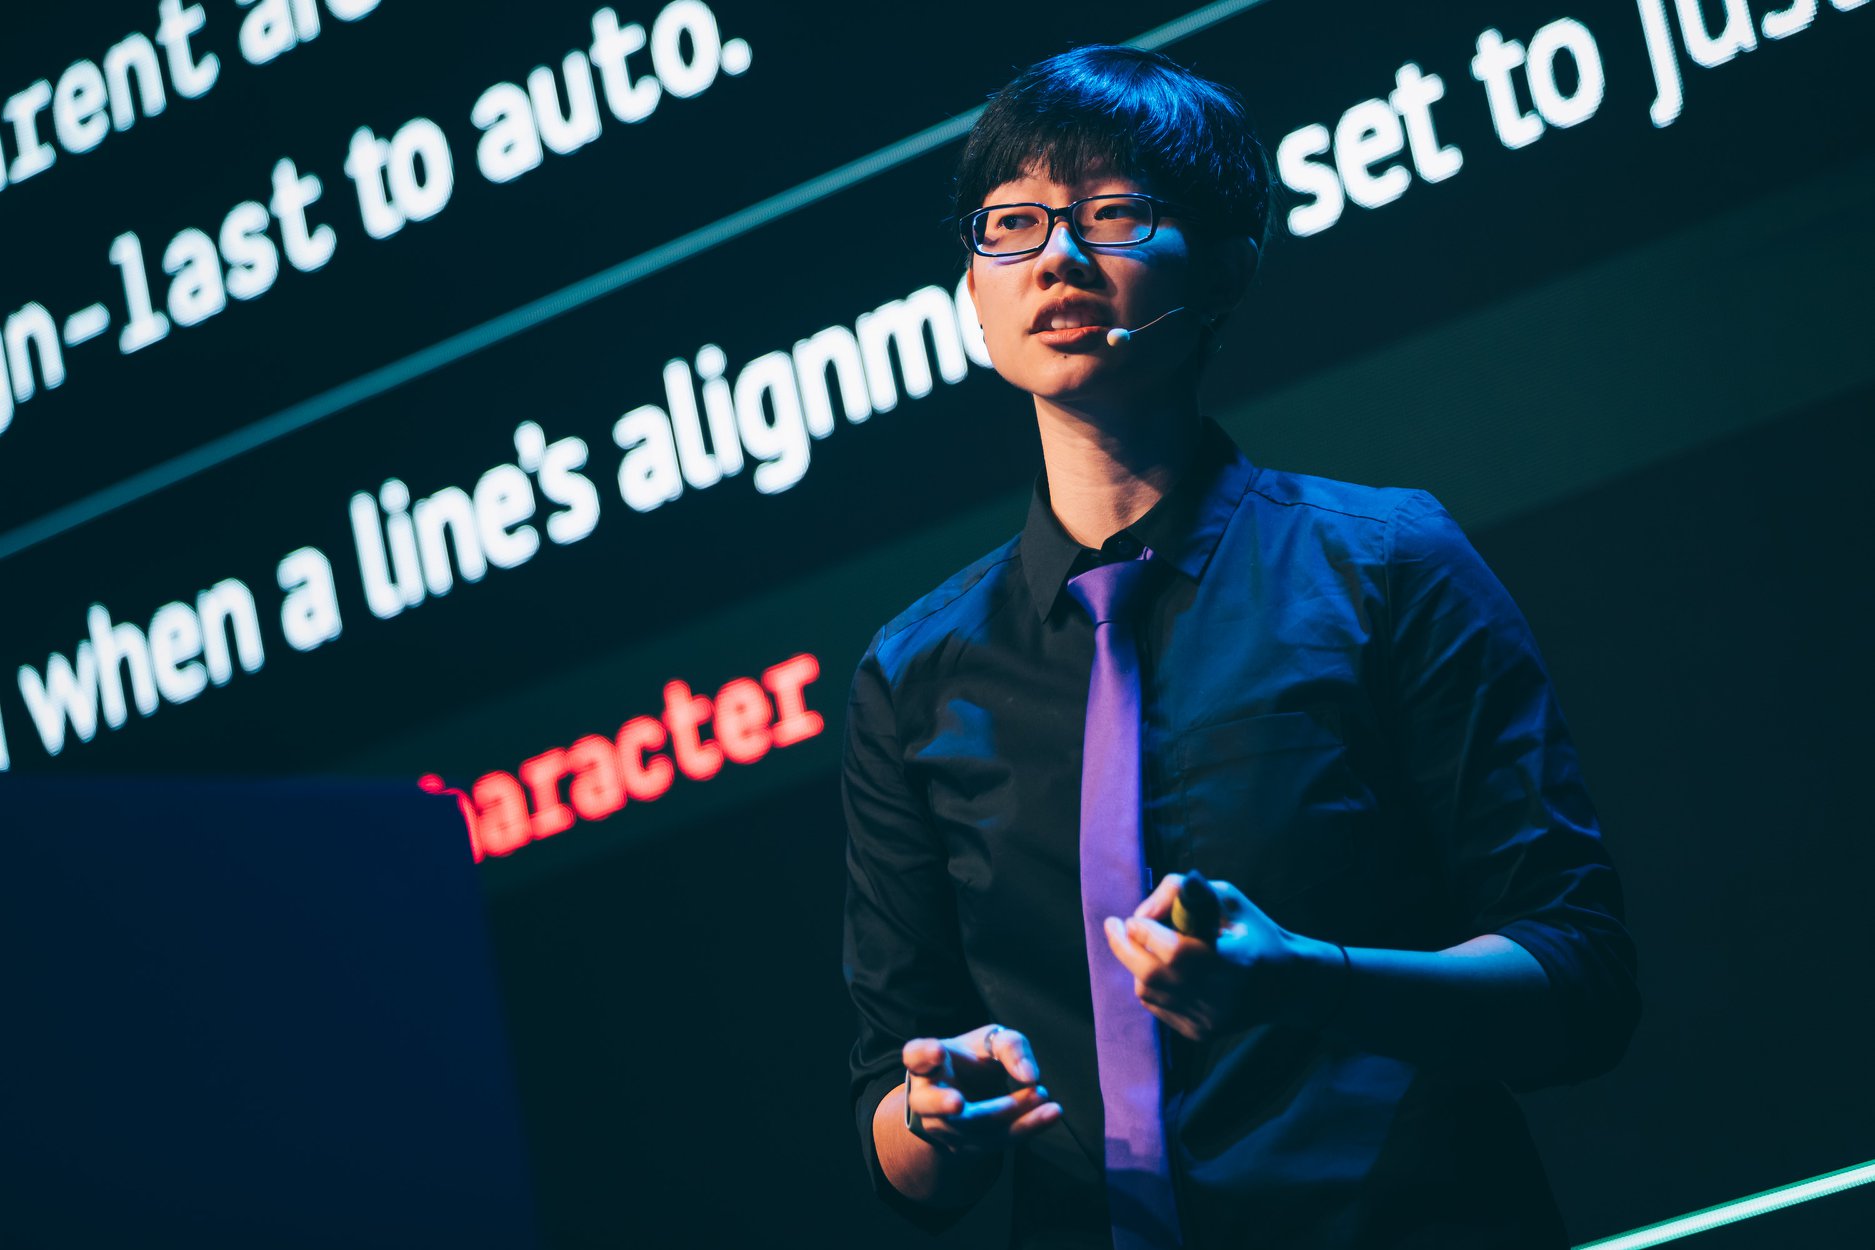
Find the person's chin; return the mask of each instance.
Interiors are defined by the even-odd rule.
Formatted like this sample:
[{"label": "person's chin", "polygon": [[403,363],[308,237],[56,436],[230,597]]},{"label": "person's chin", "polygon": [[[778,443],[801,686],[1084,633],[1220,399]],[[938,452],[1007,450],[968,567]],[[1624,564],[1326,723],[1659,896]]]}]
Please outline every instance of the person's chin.
[{"label": "person's chin", "polygon": [[1048,367],[1033,370],[1021,385],[1023,389],[1040,398],[1065,404],[1082,405],[1097,405],[1120,400],[1138,389],[1140,379],[1127,376],[1129,371],[1116,368],[1111,361],[1082,359],[1069,362],[1055,361]]},{"label": "person's chin", "polygon": [[1061,392],[1105,385],[1111,381],[1114,372],[1111,361],[1087,352],[1051,352],[1028,362],[1025,372],[1031,385],[1025,388],[1038,392]]},{"label": "person's chin", "polygon": [[1063,389],[1036,396],[1058,408],[1088,414],[1109,414],[1130,412],[1142,406],[1139,397],[1113,388],[1092,386],[1073,389]]},{"label": "person's chin", "polygon": [[1089,402],[1107,394],[1110,388],[1102,383],[1102,379],[1082,377],[1070,379],[1055,377],[1033,379],[1022,388],[1036,397],[1056,402],[1072,404]]}]

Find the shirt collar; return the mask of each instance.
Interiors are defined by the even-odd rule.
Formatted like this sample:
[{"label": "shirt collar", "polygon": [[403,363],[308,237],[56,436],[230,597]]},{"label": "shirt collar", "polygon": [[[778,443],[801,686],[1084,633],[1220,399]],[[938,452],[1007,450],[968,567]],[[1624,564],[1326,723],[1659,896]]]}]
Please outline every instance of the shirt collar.
[{"label": "shirt collar", "polygon": [[[1110,544],[1126,536],[1153,549],[1154,554],[1194,581],[1200,579],[1227,523],[1242,500],[1254,469],[1225,430],[1206,416],[1194,455],[1163,497],[1141,518],[1107,540]],[[1045,468],[1036,477],[1026,524],[1019,545],[1026,579],[1039,616],[1045,619],[1052,611],[1080,557],[1098,555],[1072,538],[1052,512]]]}]

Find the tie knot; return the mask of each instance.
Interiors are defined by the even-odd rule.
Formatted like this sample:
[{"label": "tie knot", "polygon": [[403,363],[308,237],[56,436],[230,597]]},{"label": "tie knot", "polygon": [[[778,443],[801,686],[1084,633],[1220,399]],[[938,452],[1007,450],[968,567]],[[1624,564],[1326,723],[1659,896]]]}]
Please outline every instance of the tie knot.
[{"label": "tie knot", "polygon": [[1132,610],[1147,579],[1152,553],[1151,548],[1145,548],[1138,559],[1117,561],[1097,566],[1069,579],[1067,590],[1083,607],[1097,625],[1125,619]]}]

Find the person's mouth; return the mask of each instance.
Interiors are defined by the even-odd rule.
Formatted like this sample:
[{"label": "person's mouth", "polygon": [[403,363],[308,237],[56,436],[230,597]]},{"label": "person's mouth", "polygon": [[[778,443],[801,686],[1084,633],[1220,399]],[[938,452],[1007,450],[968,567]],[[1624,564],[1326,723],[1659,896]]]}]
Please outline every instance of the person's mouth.
[{"label": "person's mouth", "polygon": [[1113,315],[1105,305],[1089,300],[1068,300],[1043,308],[1031,324],[1031,334],[1047,344],[1054,346],[1066,346],[1101,338],[1113,325]]}]

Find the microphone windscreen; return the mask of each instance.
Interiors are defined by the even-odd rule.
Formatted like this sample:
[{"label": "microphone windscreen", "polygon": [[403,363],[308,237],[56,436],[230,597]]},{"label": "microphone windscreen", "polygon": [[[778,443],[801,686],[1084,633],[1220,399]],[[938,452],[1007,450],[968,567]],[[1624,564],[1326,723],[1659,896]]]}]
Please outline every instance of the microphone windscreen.
[{"label": "microphone windscreen", "polygon": [[1114,327],[1107,332],[1106,339],[1110,346],[1118,346],[1128,341],[1131,337],[1131,332],[1121,327]]},{"label": "microphone windscreen", "polygon": [[1171,913],[1172,927],[1179,932],[1207,942],[1215,942],[1221,923],[1221,907],[1216,894],[1202,873],[1194,870],[1185,874],[1179,893],[1174,897]]}]

